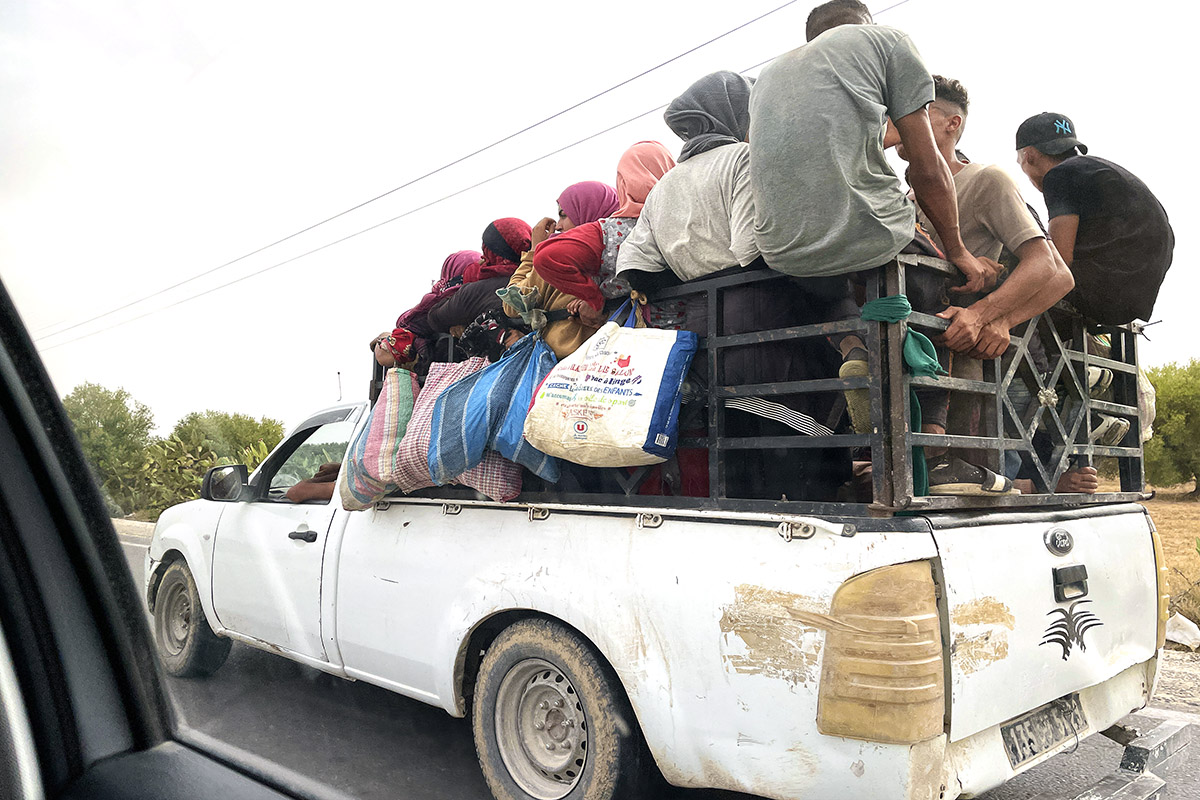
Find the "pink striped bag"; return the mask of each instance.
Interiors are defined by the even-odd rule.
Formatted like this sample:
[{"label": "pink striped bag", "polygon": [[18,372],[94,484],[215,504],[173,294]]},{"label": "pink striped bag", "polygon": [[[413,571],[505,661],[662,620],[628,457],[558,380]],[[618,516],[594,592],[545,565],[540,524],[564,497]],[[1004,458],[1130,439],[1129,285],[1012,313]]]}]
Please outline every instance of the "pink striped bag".
[{"label": "pink striped bag", "polygon": [[397,488],[394,477],[398,471],[398,462],[401,442],[407,430],[419,390],[416,376],[411,371],[395,368],[386,373],[382,389],[366,425],[347,453],[346,466],[339,478],[339,496],[346,511],[363,510]]},{"label": "pink striped bag", "polygon": [[[400,443],[394,472],[386,476],[406,493],[434,486],[428,465],[434,407],[437,399],[451,384],[485,367],[488,362],[485,358],[475,357],[459,363],[433,363],[414,406],[406,434]],[[514,498],[522,491],[521,467],[501,456],[493,450],[487,450],[481,463],[458,476],[451,482],[466,485],[497,501],[504,502]]]}]

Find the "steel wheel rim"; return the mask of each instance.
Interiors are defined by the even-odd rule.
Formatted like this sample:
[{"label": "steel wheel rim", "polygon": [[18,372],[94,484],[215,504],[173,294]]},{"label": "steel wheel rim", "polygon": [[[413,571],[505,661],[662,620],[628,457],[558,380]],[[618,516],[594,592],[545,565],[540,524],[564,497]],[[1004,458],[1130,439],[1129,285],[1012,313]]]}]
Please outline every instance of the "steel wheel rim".
[{"label": "steel wheel rim", "polygon": [[185,586],[181,583],[176,583],[169,586],[164,596],[158,600],[161,611],[158,615],[158,624],[159,640],[170,655],[175,656],[179,655],[186,645],[191,632],[192,612],[192,604]]},{"label": "steel wheel rim", "polygon": [[589,732],[581,701],[574,687],[561,669],[543,659],[526,659],[513,666],[502,680],[497,695],[495,710],[495,727],[498,749],[509,774],[522,790],[538,800],[560,800],[577,785],[586,764]]}]

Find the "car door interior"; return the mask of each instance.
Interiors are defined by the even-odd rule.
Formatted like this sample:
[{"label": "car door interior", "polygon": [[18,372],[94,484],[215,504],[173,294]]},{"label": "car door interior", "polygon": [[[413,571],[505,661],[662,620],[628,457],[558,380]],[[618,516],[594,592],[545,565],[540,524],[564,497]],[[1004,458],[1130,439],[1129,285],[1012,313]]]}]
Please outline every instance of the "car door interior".
[{"label": "car door interior", "polygon": [[[262,800],[291,797],[326,798],[338,796],[274,765],[255,763],[177,726],[166,696],[142,604],[104,506],[60,402],[5,289],[0,284],[0,628],[8,653],[0,652],[0,797],[23,800],[41,797],[110,800],[139,797]],[[36,756],[36,781],[29,774],[31,752]]]}]

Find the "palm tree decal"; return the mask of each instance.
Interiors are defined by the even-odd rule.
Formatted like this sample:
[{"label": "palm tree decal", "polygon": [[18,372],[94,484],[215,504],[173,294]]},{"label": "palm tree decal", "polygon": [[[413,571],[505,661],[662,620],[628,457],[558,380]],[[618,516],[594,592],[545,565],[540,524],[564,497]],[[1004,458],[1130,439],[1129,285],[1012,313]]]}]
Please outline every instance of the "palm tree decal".
[{"label": "palm tree decal", "polygon": [[1055,643],[1062,648],[1062,659],[1066,661],[1076,644],[1081,652],[1087,651],[1084,636],[1088,630],[1103,624],[1094,614],[1087,610],[1076,611],[1077,607],[1092,600],[1080,600],[1071,604],[1067,609],[1057,608],[1049,612],[1047,616],[1060,615],[1052,621],[1045,632],[1041,645]]}]

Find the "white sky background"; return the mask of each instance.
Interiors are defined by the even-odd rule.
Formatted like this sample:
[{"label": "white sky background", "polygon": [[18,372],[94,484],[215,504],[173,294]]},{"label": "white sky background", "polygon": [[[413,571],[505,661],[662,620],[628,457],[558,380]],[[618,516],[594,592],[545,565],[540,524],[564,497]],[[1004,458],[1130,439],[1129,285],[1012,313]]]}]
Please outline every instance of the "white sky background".
[{"label": "white sky background", "polygon": [[[493,218],[552,216],[559,191],[580,179],[615,181],[616,159],[634,141],[657,138],[677,153],[680,143],[654,114],[557,156],[343,244],[165,310],[172,303],[392,217],[667,102],[699,76],[717,69],[740,70],[804,43],[804,20],[815,1],[804,0],[528,134],[275,248],[104,319],[55,335],[66,327],[203,272],[394,187],[560,110],[779,5],[783,0],[652,2],[623,4],[304,2],[276,0],[10,0],[0,13],[0,276],[14,297],[61,394],[86,381],[123,388],[152,408],[161,433],[188,411],[213,409],[276,417],[293,426],[309,412],[338,400],[338,371],[345,399],[365,398],[371,361],[365,344],[427,291],[448,252],[478,248],[481,231]],[[1045,206],[1014,164],[1014,128],[1030,114],[1050,109],[1071,115],[1092,154],[1119,162],[1147,182],[1169,212],[1177,237],[1174,266],[1164,284],[1141,358],[1150,365],[1200,356],[1194,325],[1194,170],[1174,153],[1193,139],[1194,32],[1200,13],[1190,1],[1142,7],[1116,2],[912,0],[878,19],[911,33],[931,70],[964,81],[973,103],[962,147],[973,160],[1004,165],[1039,211]]]}]

